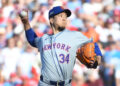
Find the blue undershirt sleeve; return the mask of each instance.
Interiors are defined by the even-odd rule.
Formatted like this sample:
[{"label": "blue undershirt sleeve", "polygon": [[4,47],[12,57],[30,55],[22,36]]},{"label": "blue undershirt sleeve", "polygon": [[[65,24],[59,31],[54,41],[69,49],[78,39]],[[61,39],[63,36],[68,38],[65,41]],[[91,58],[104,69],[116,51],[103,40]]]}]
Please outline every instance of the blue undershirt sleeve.
[{"label": "blue undershirt sleeve", "polygon": [[37,47],[35,43],[35,38],[37,38],[37,36],[31,27],[30,29],[25,31],[27,40],[30,44],[31,46],[36,47]]},{"label": "blue undershirt sleeve", "polygon": [[93,43],[95,44],[95,52],[97,56],[102,56],[102,54],[97,43]]}]

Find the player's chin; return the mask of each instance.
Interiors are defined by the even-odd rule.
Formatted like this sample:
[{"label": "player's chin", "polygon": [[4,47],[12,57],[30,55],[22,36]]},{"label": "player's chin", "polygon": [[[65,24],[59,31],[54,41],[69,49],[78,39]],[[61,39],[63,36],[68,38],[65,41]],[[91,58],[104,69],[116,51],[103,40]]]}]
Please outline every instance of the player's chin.
[{"label": "player's chin", "polygon": [[58,27],[59,32],[60,31],[63,31],[65,28],[65,26],[61,26],[63,27]]}]

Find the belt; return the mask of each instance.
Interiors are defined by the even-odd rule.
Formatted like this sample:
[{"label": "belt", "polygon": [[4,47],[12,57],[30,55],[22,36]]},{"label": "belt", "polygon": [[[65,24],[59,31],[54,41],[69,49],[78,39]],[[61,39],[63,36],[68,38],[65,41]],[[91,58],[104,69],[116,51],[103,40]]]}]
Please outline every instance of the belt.
[{"label": "belt", "polygon": [[66,84],[72,83],[71,82],[72,79],[70,79],[63,81],[53,81],[49,80],[51,81],[44,79],[46,78],[43,78],[42,74],[40,77],[40,80],[48,84],[58,86],[64,86]]}]

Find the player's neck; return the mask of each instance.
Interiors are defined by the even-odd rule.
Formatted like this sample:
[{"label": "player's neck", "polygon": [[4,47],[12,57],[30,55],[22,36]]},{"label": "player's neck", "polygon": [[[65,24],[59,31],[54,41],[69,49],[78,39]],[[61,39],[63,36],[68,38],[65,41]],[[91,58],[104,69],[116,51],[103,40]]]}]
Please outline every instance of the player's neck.
[{"label": "player's neck", "polygon": [[56,34],[64,30],[66,28],[60,27],[54,28],[53,26],[53,34]]},{"label": "player's neck", "polygon": [[53,29],[53,34],[56,34],[60,32],[59,30],[55,29]]}]

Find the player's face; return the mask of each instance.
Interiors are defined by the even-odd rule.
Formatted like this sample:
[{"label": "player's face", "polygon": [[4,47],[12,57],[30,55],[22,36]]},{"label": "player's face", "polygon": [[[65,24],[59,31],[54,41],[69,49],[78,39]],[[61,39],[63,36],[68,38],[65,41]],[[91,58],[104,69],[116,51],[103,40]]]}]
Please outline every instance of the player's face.
[{"label": "player's face", "polygon": [[61,13],[56,15],[55,15],[53,19],[53,22],[56,27],[61,30],[65,29],[65,28],[67,24],[67,14],[64,12]]}]

